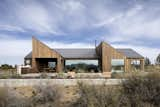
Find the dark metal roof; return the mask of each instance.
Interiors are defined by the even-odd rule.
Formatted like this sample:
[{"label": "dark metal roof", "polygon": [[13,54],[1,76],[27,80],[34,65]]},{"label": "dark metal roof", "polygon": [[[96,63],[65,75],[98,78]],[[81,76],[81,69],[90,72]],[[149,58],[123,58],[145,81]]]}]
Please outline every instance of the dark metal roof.
[{"label": "dark metal roof", "polygon": [[[81,59],[83,58],[86,59],[84,58],[89,59],[97,59],[98,57],[94,48],[93,49],[91,48],[87,49],[89,48],[85,49],[54,49],[55,51],[61,54],[64,58],[68,58],[72,59],[77,58]],[[29,53],[29,54],[24,57],[26,58],[32,58],[32,52]]]},{"label": "dark metal roof", "polygon": [[[75,59],[73,58],[86,59],[84,58],[89,59],[97,59],[98,57],[97,53],[96,55],[96,50],[93,48],[88,48],[84,49],[53,49],[56,51],[61,54],[64,58],[73,59],[71,58]],[[119,52],[122,53],[128,58],[143,58],[143,56],[142,56],[135,51],[131,49],[115,49]],[[32,58],[32,52],[31,52],[26,56],[24,57],[26,58]]]},{"label": "dark metal roof", "polygon": [[131,49],[115,49],[119,52],[122,53],[128,58],[142,58],[144,57],[135,51]]},{"label": "dark metal roof", "polygon": [[32,51],[23,58],[27,59],[28,57],[28,59],[32,58]]},{"label": "dark metal roof", "polygon": [[86,48],[88,49],[53,49],[56,51],[61,54],[64,58],[88,58],[86,59],[90,58],[88,59],[94,59],[98,58],[97,53],[96,55],[96,50],[93,48],[88,48],[90,49]]}]

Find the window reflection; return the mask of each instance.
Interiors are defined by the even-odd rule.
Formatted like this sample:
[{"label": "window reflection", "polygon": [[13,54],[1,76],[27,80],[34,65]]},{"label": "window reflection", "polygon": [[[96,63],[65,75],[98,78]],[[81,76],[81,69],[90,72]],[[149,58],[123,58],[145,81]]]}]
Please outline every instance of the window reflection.
[{"label": "window reflection", "polygon": [[124,59],[113,59],[111,60],[112,70],[110,71],[115,72],[123,72],[124,70]]},{"label": "window reflection", "polygon": [[98,60],[66,60],[65,65],[66,72],[67,71],[74,71],[79,73],[94,72],[99,72],[98,64]]}]

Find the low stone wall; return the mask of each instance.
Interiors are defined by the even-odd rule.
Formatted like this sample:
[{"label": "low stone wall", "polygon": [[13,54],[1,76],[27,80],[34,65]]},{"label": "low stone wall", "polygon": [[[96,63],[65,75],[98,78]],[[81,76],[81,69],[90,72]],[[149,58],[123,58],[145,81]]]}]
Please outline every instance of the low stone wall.
[{"label": "low stone wall", "polygon": [[123,80],[121,79],[0,79],[0,87],[6,87],[4,86],[11,87],[16,87],[29,86],[44,85],[58,85],[69,86],[73,86],[77,85],[78,82],[82,82],[86,84],[93,85],[100,85],[104,84],[109,85],[117,85],[121,84]]},{"label": "low stone wall", "polygon": [[25,78],[29,77],[32,78],[39,77],[43,74],[44,74],[49,77],[54,77],[60,75],[62,76],[63,75],[63,77],[74,76],[72,77],[79,78],[88,78],[86,79],[91,78],[103,78],[103,74],[101,73],[73,73],[73,75],[70,73],[61,73],[63,74],[58,73],[29,73],[27,74],[21,74],[21,77],[25,77],[23,78],[27,77]]}]

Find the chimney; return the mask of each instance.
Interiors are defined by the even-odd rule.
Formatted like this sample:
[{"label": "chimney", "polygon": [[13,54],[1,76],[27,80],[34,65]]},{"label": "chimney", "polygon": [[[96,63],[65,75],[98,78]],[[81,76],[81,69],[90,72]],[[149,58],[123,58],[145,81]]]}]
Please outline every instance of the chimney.
[{"label": "chimney", "polygon": [[95,49],[97,46],[97,40],[95,40]]}]

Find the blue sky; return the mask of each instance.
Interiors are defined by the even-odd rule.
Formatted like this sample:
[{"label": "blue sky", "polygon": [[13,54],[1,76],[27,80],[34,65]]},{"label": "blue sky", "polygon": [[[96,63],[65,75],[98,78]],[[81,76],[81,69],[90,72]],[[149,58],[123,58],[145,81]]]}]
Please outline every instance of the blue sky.
[{"label": "blue sky", "polygon": [[117,48],[132,48],[143,55],[149,57],[154,63],[154,60],[160,51],[160,13],[160,0],[0,0],[0,64],[4,63],[15,64],[23,64],[23,58],[31,49],[31,37],[34,36],[47,44],[51,47],[60,48],[81,48],[94,47],[94,41],[97,40],[98,42],[105,41],[109,43],[113,46]]}]

